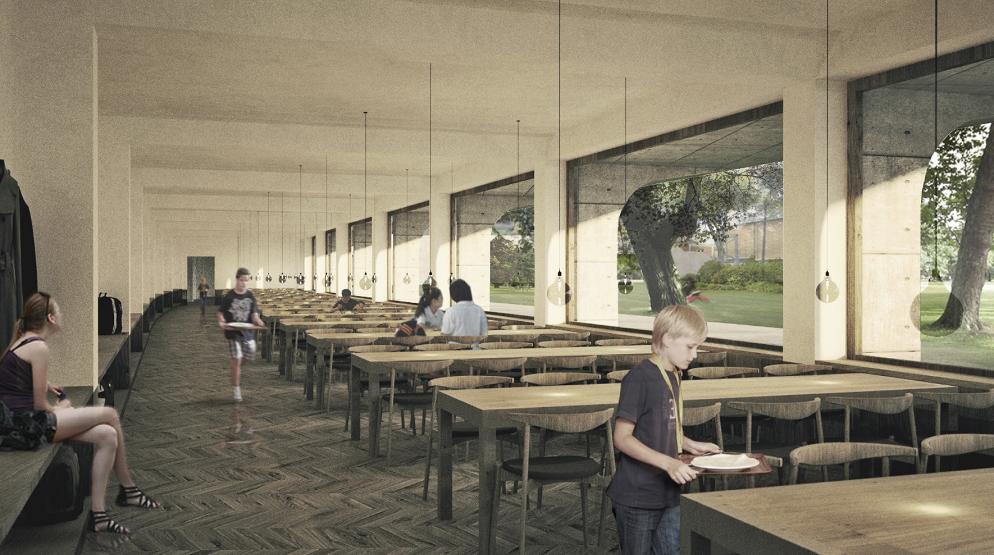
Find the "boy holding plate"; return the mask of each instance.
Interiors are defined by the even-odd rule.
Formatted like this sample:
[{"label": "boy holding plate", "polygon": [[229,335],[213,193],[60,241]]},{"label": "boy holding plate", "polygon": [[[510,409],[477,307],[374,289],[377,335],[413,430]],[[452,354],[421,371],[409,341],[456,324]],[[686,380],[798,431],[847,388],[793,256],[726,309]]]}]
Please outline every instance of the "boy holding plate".
[{"label": "boy holding plate", "polygon": [[680,373],[697,357],[697,347],[707,338],[707,324],[697,311],[683,304],[665,307],[655,318],[653,326],[652,347],[653,355],[632,368],[622,382],[614,430],[614,445],[620,453],[620,461],[607,493],[612,499],[621,550],[625,554],[659,554],[680,552],[680,486],[696,478],[698,472],[676,458],[681,451],[702,455],[720,452],[719,446],[711,443],[699,442],[683,436]]},{"label": "boy holding plate", "polygon": [[235,288],[227,292],[223,298],[217,313],[219,326],[223,329],[228,342],[231,359],[231,381],[233,388],[233,397],[236,402],[241,402],[240,381],[241,366],[243,359],[253,360],[256,348],[254,326],[260,328],[265,327],[259,316],[255,295],[247,288],[251,272],[243,267],[237,270]]}]

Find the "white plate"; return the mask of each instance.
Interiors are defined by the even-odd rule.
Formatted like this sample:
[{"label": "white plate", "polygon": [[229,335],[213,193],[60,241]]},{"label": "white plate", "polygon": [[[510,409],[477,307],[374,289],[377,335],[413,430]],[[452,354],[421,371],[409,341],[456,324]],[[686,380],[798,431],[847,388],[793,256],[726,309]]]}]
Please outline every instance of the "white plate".
[{"label": "white plate", "polygon": [[226,327],[234,328],[247,329],[252,329],[256,327],[253,323],[239,322],[231,322],[226,324]]},{"label": "white plate", "polygon": [[758,466],[760,461],[757,459],[751,458],[744,454],[731,454],[724,453],[714,455],[695,457],[691,462],[692,465],[699,468],[710,470],[739,470],[751,468]]}]

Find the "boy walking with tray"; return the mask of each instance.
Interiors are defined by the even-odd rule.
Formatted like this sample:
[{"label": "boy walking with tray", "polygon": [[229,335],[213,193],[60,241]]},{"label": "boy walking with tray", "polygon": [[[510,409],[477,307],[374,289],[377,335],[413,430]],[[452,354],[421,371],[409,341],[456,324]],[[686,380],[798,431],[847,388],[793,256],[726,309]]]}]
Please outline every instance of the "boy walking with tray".
[{"label": "boy walking with tray", "polygon": [[612,499],[621,550],[625,554],[678,554],[680,550],[680,486],[695,479],[698,472],[676,458],[681,451],[702,455],[720,452],[719,446],[711,443],[699,442],[683,436],[680,372],[696,358],[698,346],[707,338],[707,324],[697,311],[687,306],[673,305],[663,309],[654,320],[652,342],[653,355],[633,368],[622,381],[614,433],[614,445],[621,454],[619,464],[607,493]]},{"label": "boy walking with tray", "polygon": [[251,273],[245,268],[239,268],[236,273],[236,284],[234,289],[227,292],[223,298],[217,313],[219,326],[223,329],[228,342],[231,359],[231,381],[233,388],[233,399],[237,402],[242,401],[240,387],[241,361],[254,359],[256,347],[255,330],[265,328],[259,316],[255,295],[247,288]]}]

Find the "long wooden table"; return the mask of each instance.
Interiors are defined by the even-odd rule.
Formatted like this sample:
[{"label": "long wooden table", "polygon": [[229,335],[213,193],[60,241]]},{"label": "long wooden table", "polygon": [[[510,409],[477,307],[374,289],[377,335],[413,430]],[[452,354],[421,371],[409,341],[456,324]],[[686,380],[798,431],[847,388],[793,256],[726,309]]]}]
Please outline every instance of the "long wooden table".
[{"label": "long wooden table", "polygon": [[991,532],[991,500],[994,496],[994,469],[978,470],[915,475],[686,495],[681,500],[681,540],[683,553],[710,554],[713,542],[742,554],[849,553],[994,553],[994,536]]},{"label": "long wooden table", "polygon": [[311,329],[340,328],[349,328],[353,329],[365,327],[376,327],[380,326],[395,327],[408,318],[384,318],[375,316],[367,319],[341,319],[318,321],[291,319],[281,319],[275,325],[281,346],[281,355],[279,363],[280,374],[285,374],[288,381],[292,381],[294,367],[296,360],[296,349],[301,333]]},{"label": "long wooden table", "polygon": [[[446,520],[452,519],[452,451],[451,432],[454,418],[459,417],[477,425],[479,430],[479,553],[491,553],[495,545],[490,528],[492,504],[491,486],[495,478],[496,458],[496,428],[512,424],[506,417],[507,413],[543,411],[564,412],[592,411],[617,406],[621,384],[609,384],[518,388],[511,390],[488,389],[441,392],[438,397],[440,434],[440,443],[437,487],[439,519]],[[783,402],[805,400],[818,396],[885,396],[924,391],[955,391],[956,387],[868,374],[835,374],[823,376],[814,375],[685,381],[681,390],[685,401],[708,402],[742,400]]]},{"label": "long wooden table", "polygon": [[[335,348],[349,344],[358,339],[367,339],[373,342],[388,343],[395,335],[395,331],[385,329],[383,333],[337,333],[333,330],[318,330],[308,329],[306,333],[307,355],[306,373],[304,384],[305,397],[308,401],[315,397],[314,391],[317,387],[316,406],[323,407],[325,403],[324,392],[326,378],[328,370],[324,363],[325,359]],[[487,331],[489,337],[497,337],[505,341],[513,341],[517,338],[527,338],[538,335],[558,339],[567,339],[579,336],[577,332],[552,328],[536,328],[519,330],[504,329]],[[445,341],[446,336],[435,330],[426,330],[427,336],[434,342]],[[314,375],[317,371],[317,379],[315,384]]]}]

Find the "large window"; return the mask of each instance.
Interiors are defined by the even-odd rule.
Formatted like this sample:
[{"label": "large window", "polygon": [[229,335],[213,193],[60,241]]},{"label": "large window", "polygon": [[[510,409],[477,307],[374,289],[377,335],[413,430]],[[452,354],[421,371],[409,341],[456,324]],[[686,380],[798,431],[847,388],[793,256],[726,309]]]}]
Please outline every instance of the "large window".
[{"label": "large window", "polygon": [[990,44],[940,57],[936,76],[932,60],[853,82],[850,87],[850,145],[856,146],[850,153],[850,267],[858,268],[850,294],[854,315],[849,348],[853,355],[913,362],[946,367],[994,369],[994,260],[990,248],[994,231],[994,147],[990,133],[994,110],[994,46]]},{"label": "large window", "polygon": [[577,295],[569,310],[571,321],[642,330],[651,329],[652,317],[664,306],[685,303],[701,311],[709,323],[711,339],[778,346],[783,344],[782,278],[783,235],[782,105],[775,104],[568,162],[570,205],[570,268]]},{"label": "large window", "polygon": [[324,275],[319,276],[326,292],[335,292],[338,290],[337,286],[336,265],[337,253],[336,238],[337,240],[336,230],[332,229],[325,232],[325,246],[324,269]]},{"label": "large window", "polygon": [[369,218],[349,224],[349,265],[348,288],[356,295],[366,297],[372,297],[372,279],[374,275],[372,239],[372,219]]},{"label": "large window", "polygon": [[489,311],[532,316],[534,309],[534,244],[533,173],[528,173],[459,193],[453,197],[453,216],[454,276],[466,280],[472,288],[475,301]]},{"label": "large window", "polygon": [[427,202],[393,212],[389,214],[390,243],[388,263],[390,276],[389,290],[391,300],[417,302],[421,295],[421,285],[426,280],[430,267],[429,213]]}]

